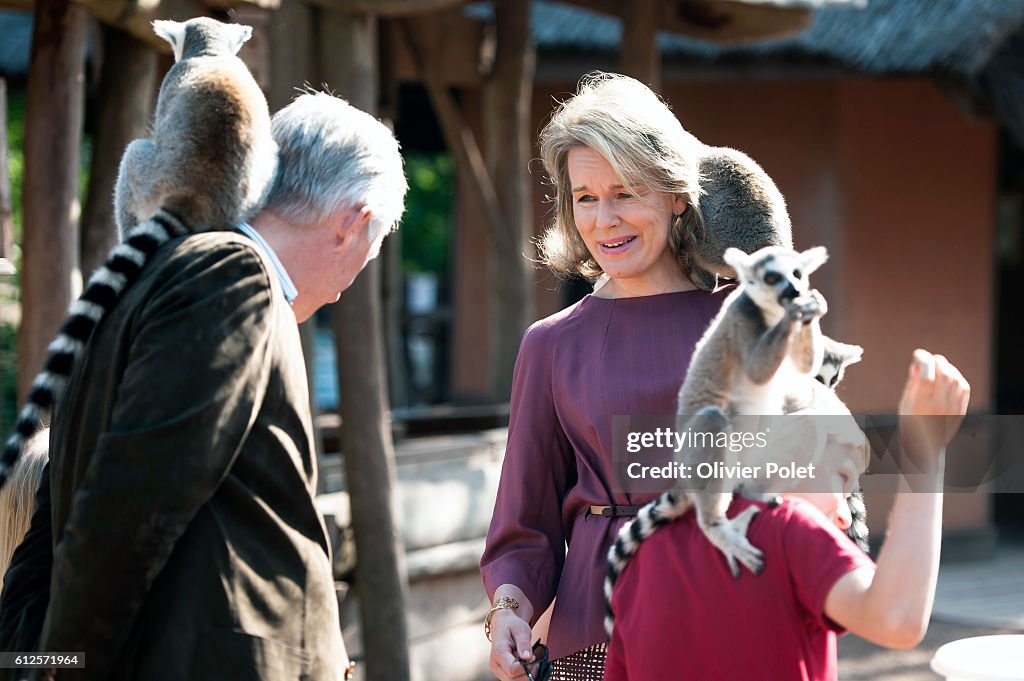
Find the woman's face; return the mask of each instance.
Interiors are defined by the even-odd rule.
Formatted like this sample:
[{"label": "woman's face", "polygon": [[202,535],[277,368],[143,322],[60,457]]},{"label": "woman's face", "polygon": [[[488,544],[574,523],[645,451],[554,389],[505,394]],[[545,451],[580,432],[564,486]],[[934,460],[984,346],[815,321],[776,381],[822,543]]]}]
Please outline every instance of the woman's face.
[{"label": "woman's face", "polygon": [[686,209],[685,201],[680,197],[644,189],[634,193],[624,186],[608,162],[599,154],[587,147],[577,147],[569,151],[567,161],[575,224],[588,249],[602,269],[610,278],[611,292],[621,295],[647,295],[679,289],[680,280],[688,284],[680,271],[669,243],[669,229],[674,215]]}]

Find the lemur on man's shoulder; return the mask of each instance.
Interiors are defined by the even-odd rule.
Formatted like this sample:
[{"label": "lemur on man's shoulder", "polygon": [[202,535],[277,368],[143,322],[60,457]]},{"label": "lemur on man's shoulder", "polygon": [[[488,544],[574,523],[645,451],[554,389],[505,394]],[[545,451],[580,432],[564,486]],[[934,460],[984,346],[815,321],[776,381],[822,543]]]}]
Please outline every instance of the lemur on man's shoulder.
[{"label": "lemur on man's shoulder", "polygon": [[82,295],[70,306],[69,315],[50,346],[44,369],[37,375],[0,460],[0,488],[4,484],[27,441],[54,409],[96,326],[115,305],[123,292],[135,281],[153,254],[170,239],[205,230],[229,229],[252,216],[263,204],[277,170],[277,146],[271,134],[271,121],[265,97],[248,69],[235,54],[251,36],[250,26],[225,24],[203,17],[183,22],[153,21],[154,31],[171,44],[176,60],[160,86],[151,138],[132,141],[122,158],[115,191],[115,213],[122,242],[113,247],[104,264],[91,277]]}]

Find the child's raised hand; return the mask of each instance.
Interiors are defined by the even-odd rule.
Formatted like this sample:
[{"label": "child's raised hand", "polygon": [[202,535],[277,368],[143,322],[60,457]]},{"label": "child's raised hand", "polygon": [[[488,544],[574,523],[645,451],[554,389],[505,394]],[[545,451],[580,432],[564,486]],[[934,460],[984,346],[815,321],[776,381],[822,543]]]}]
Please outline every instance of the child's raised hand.
[{"label": "child's raised hand", "polygon": [[[899,405],[900,425],[903,442],[908,451],[919,465],[935,459],[957,431],[967,409],[970,395],[970,386],[957,368],[941,355],[935,355],[918,348],[914,353]],[[946,418],[911,418],[916,417],[940,417]]]}]

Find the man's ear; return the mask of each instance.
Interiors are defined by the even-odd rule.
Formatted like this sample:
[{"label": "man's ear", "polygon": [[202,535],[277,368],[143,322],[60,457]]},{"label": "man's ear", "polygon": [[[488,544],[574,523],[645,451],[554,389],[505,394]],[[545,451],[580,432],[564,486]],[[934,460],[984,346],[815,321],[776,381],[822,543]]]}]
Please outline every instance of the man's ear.
[{"label": "man's ear", "polygon": [[350,240],[365,232],[368,227],[369,221],[372,216],[372,211],[366,204],[355,208],[347,208],[342,211],[335,230],[335,252],[345,248]]}]

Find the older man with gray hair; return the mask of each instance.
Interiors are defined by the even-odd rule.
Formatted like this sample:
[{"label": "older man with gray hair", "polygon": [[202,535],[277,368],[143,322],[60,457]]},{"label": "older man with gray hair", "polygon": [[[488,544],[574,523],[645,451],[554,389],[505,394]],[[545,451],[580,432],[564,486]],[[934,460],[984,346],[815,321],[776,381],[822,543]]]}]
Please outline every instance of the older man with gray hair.
[{"label": "older man with gray hair", "polygon": [[397,141],[384,125],[341,100],[325,94],[303,94],[273,118],[273,132],[281,150],[279,169],[266,207],[239,232],[211,232],[178,238],[167,243],[93,334],[88,357],[74,372],[51,430],[51,464],[41,486],[30,535],[14,555],[0,602],[0,650],[85,653],[85,679],[342,679],[349,661],[341,637],[327,534],[315,504],[316,468],[306,376],[297,326],[321,306],[334,301],[373,257],[402,214],[406,186]]}]

